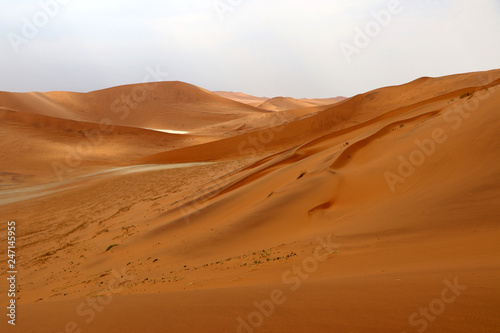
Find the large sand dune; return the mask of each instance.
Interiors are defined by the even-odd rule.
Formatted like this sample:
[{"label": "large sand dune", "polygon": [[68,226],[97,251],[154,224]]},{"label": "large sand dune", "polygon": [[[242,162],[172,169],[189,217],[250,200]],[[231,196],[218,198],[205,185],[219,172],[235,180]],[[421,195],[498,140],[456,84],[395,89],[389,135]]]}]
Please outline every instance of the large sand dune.
[{"label": "large sand dune", "polygon": [[115,125],[188,131],[223,122],[243,117],[250,114],[266,112],[257,108],[221,97],[204,89],[183,82],[160,82],[154,83],[121,86],[87,93],[57,92],[41,93],[0,93],[0,105],[4,108],[29,112],[66,119],[91,122],[99,122],[103,119],[110,119]]},{"label": "large sand dune", "polygon": [[[99,116],[109,116],[108,105],[120,87],[88,94],[60,93],[0,94],[2,141],[1,188],[10,195],[0,195],[0,208],[5,219],[15,219],[19,228],[19,332],[217,332],[500,332],[499,250],[500,126],[500,70],[435,78],[422,78],[404,85],[378,89],[329,105],[317,105],[274,113],[222,98],[205,90],[180,83],[168,83],[139,108],[146,114],[113,123],[101,142],[79,157],[82,161],[59,179],[49,172],[54,161],[67,165],[67,149],[75,150],[94,133],[100,133]],[[137,127],[167,128],[194,132],[187,135],[162,133]],[[171,85],[182,87],[183,93],[174,93]],[[164,103],[166,113],[158,111]]]}]

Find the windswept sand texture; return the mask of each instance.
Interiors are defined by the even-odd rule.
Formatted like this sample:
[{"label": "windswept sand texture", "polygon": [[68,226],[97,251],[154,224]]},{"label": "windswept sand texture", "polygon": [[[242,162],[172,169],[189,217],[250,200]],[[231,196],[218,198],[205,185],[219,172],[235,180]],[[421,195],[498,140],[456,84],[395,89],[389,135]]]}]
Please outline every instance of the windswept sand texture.
[{"label": "windswept sand texture", "polygon": [[[2,220],[16,220],[18,228],[19,305],[16,332],[323,332],[500,332],[500,209],[500,70],[435,78],[422,78],[401,86],[382,88],[328,105],[296,105],[298,109],[269,111],[221,97],[200,88],[177,82],[160,83],[122,119],[110,105],[139,86],[124,86],[83,94],[61,92],[20,94],[0,93],[1,140],[0,205]],[[170,134],[143,128],[180,130],[190,134]],[[6,260],[0,261],[0,271],[6,272]],[[3,245],[6,231],[0,230]],[[8,327],[3,319],[2,332]]]}]

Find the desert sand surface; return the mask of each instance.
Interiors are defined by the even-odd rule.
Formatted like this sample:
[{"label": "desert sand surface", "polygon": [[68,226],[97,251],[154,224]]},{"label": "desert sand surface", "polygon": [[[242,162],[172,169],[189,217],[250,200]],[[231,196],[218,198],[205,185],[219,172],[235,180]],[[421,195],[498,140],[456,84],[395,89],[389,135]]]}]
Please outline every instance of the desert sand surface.
[{"label": "desert sand surface", "polygon": [[[17,221],[18,315],[15,329],[2,320],[2,331],[25,332],[335,332],[500,332],[500,209],[500,69],[435,78],[422,78],[400,86],[385,87],[332,103],[303,102],[291,109],[271,110],[249,105],[256,100],[236,101],[181,82],[160,82],[132,106],[114,102],[122,95],[141,90],[141,85],[124,86],[88,93],[0,93],[1,179],[0,208],[2,219]],[[0,262],[0,271],[7,272],[6,260]],[[187,132],[179,135],[158,130]],[[7,231],[0,230],[3,245]]]}]

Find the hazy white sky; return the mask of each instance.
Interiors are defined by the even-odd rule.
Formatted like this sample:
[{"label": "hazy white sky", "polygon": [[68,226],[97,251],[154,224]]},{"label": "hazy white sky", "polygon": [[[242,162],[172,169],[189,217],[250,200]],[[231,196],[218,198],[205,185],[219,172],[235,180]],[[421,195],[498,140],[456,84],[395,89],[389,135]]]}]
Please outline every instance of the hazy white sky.
[{"label": "hazy white sky", "polygon": [[[210,90],[240,91],[259,96],[330,97],[339,95],[350,96],[383,86],[405,83],[422,76],[438,76],[456,73],[500,68],[500,0],[399,0],[372,0],[89,0],[0,0],[0,91],[39,91],[62,90],[85,92],[125,84],[142,82],[151,67],[170,74],[163,79],[188,82]],[[393,8],[392,16],[380,15],[378,24],[373,14]]]}]

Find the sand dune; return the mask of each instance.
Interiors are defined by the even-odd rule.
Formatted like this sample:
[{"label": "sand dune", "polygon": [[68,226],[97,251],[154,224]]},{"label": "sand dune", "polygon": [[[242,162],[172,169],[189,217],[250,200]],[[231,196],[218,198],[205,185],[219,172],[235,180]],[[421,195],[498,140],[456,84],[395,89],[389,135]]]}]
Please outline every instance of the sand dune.
[{"label": "sand dune", "polygon": [[239,92],[234,92],[214,91],[217,95],[246,104],[264,109],[272,111],[283,111],[298,108],[303,108],[335,104],[347,98],[344,97],[327,98],[305,99],[307,98],[298,99],[287,97],[276,97],[272,98],[262,97],[257,97]]},{"label": "sand dune", "polygon": [[342,101],[346,99],[347,98],[343,97],[339,96],[341,97],[327,98],[323,98],[309,99],[303,98],[298,100],[301,101],[313,104],[314,105],[331,105]]},{"label": "sand dune", "polygon": [[296,99],[289,97],[275,97],[264,102],[257,107],[268,110],[273,111],[282,111],[291,110],[299,108],[304,108],[325,105],[329,105],[334,104],[345,99],[341,97],[337,98],[321,99]]},{"label": "sand dune", "polygon": [[289,110],[297,108],[302,108],[316,106],[315,104],[297,100],[293,98],[287,97],[276,97],[262,103],[259,107],[260,108],[272,111],[282,111]]},{"label": "sand dune", "polygon": [[[443,108],[454,102],[459,102],[461,94],[487,88],[488,86],[497,84],[499,73],[496,71],[489,74],[456,76],[433,80],[429,79],[415,81],[399,87],[393,87],[383,88],[359,95],[329,107],[318,107],[313,112],[311,108],[290,110],[289,112],[300,110],[306,110],[299,119],[287,124],[274,126],[249,133],[204,144],[197,147],[193,146],[154,155],[140,160],[139,163],[156,163],[200,161],[224,158],[233,158],[237,156],[260,154],[267,150],[278,151],[284,148],[291,148],[327,134],[335,133],[336,136],[383,120],[405,115],[414,110]],[[444,80],[448,80],[450,85],[445,88],[440,88]],[[434,82],[441,91],[436,92],[432,90]],[[303,117],[307,113],[312,113],[307,117]]]},{"label": "sand dune", "polygon": [[246,104],[256,107],[257,107],[261,104],[269,99],[270,98],[264,97],[258,97],[239,92],[230,92],[218,91],[214,91],[214,93],[225,98],[229,99]]},{"label": "sand dune", "polygon": [[[214,103],[203,105],[216,135],[209,136],[204,114],[191,127],[179,121],[170,129],[200,131],[179,135],[117,125],[102,144],[85,157],[67,181],[39,196],[0,205],[3,217],[16,220],[19,226],[19,269],[22,273],[18,329],[25,332],[80,330],[92,332],[407,332],[495,332],[500,329],[498,276],[499,228],[500,148],[500,70],[433,78],[423,78],[404,85],[378,89],[332,104],[269,113],[205,92],[158,97],[193,111],[200,95]],[[107,91],[92,93],[95,114],[87,114],[82,106],[90,96],[65,93],[2,95],[2,187],[27,190],[51,178],[42,166],[65,160],[64,149],[77,146],[84,136],[79,131],[91,128],[110,98]],[[170,163],[212,163],[169,169]],[[103,172],[133,165],[133,173]],[[33,114],[37,102],[46,113],[54,106],[53,114]],[[22,157],[16,157],[15,147],[22,147]],[[212,113],[213,105],[226,105]]]},{"label": "sand dune", "polygon": [[117,126],[105,122],[97,123],[68,120],[25,112],[0,110],[0,127],[2,139],[0,143],[0,153],[2,161],[2,171],[16,176],[15,186],[40,183],[48,183],[58,180],[58,172],[67,177],[77,176],[88,169],[96,170],[109,168],[118,165],[130,165],[132,160],[155,153],[186,146],[200,144],[217,138],[215,137],[171,134],[134,127]]},{"label": "sand dune", "polygon": [[104,119],[109,119],[114,125],[186,131],[190,131],[207,126],[253,114],[265,111],[244,104],[221,97],[204,89],[183,82],[160,82],[146,84],[121,86],[87,93],[55,92],[22,94],[16,93],[0,93],[0,106],[10,109],[66,119],[98,123]]}]

